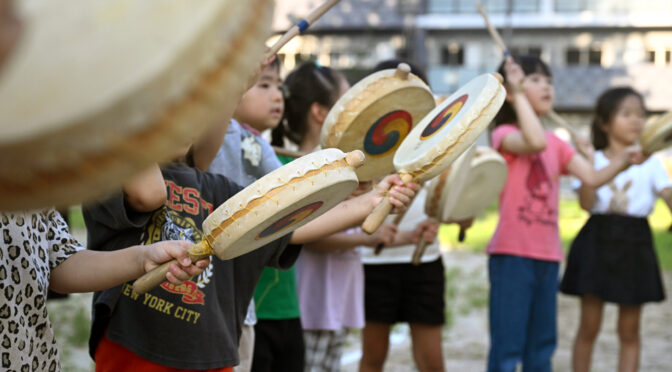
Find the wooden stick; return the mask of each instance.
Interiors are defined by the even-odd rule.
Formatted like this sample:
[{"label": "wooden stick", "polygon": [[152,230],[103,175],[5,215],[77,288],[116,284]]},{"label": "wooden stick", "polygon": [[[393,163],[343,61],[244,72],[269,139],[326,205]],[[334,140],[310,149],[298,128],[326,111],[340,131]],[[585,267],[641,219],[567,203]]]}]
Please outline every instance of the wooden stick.
[{"label": "wooden stick", "polygon": [[281,48],[294,37],[303,32],[325,13],[341,0],[327,0],[327,1],[314,10],[304,19],[300,21],[284,34],[268,51],[265,56],[265,60],[267,60],[272,56],[278,53]]},{"label": "wooden stick", "polygon": [[494,40],[503,53],[504,57],[511,56],[509,51],[495,27],[491,23],[487,14],[483,8],[480,3],[476,3],[476,7],[483,18],[487,29]]},{"label": "wooden stick", "polygon": [[294,158],[299,158],[305,155],[306,155],[306,153],[289,150],[281,147],[273,146],[273,150],[277,155],[286,156]]},{"label": "wooden stick", "polygon": [[568,131],[572,137],[576,138],[578,135],[575,129],[569,124],[558,114],[554,111],[552,110],[546,114],[548,117],[550,119],[555,123],[561,127],[562,127]]}]

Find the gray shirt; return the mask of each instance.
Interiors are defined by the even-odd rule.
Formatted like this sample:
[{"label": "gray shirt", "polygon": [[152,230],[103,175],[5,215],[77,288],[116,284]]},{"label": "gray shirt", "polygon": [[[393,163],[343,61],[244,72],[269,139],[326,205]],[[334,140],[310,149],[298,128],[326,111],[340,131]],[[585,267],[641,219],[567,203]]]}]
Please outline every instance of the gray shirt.
[{"label": "gray shirt", "polygon": [[[245,187],[274,170],[282,166],[269,143],[262,138],[246,128],[235,120],[231,119],[224,141],[208,170],[212,173],[224,175],[239,185]],[[255,310],[254,299],[249,304],[244,324],[249,325],[255,325],[257,320]]]}]

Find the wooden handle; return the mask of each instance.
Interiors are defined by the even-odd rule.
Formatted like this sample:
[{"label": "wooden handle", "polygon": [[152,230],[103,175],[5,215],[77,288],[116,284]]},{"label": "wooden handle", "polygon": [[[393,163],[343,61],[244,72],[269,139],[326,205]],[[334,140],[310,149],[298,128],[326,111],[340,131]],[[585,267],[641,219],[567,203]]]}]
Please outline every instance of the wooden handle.
[{"label": "wooden handle", "polygon": [[148,272],[134,282],[133,286],[133,290],[137,293],[142,294],[147,292],[164,282],[166,279],[166,274],[168,273],[170,265],[174,263],[177,264],[177,260],[172,260],[159,266]]},{"label": "wooden handle", "polygon": [[267,52],[264,60],[268,60],[272,56],[278,53],[281,48],[294,37],[303,32],[325,13],[341,0],[328,0],[311,12],[306,18],[302,20],[287,31]]},{"label": "wooden handle", "polygon": [[458,238],[458,242],[463,243],[466,237],[466,230],[462,227],[461,226],[459,231]]},{"label": "wooden handle", "polygon": [[[378,229],[385,219],[390,213],[394,206],[391,204],[389,195],[385,195],[369,216],[365,220],[361,226],[363,231],[369,234],[373,233]],[[405,183],[410,183],[413,179],[411,175],[404,173],[400,174],[401,180]]]},{"label": "wooden handle", "polygon": [[278,155],[285,156],[293,158],[299,158],[305,155],[306,155],[306,153],[294,151],[275,146],[273,146],[273,148],[274,152]]},{"label": "wooden handle", "polygon": [[383,198],[365,220],[362,225],[362,230],[369,234],[372,234],[378,229],[385,219],[390,213],[394,206],[391,204],[389,195],[383,196]]},{"label": "wooden handle", "polygon": [[490,22],[489,18],[487,14],[483,8],[480,3],[476,3],[476,7],[483,18],[486,25],[486,27],[489,32],[491,36],[502,52],[505,57],[510,55],[509,51],[498,32],[495,28]]},{"label": "wooden handle", "polygon": [[417,246],[416,247],[413,253],[412,260],[412,264],[417,266],[421,263],[422,257],[423,256],[426,249],[427,243],[422,236],[421,236]]},{"label": "wooden handle", "polygon": [[[166,280],[166,275],[169,271],[170,265],[174,263],[178,264],[177,260],[171,260],[151,270],[135,281],[133,285],[133,291],[139,294],[145,293],[158,286]],[[190,259],[193,263],[210,256],[207,254],[193,253],[196,252],[202,252],[203,243],[199,243],[190,249],[189,254]]]}]

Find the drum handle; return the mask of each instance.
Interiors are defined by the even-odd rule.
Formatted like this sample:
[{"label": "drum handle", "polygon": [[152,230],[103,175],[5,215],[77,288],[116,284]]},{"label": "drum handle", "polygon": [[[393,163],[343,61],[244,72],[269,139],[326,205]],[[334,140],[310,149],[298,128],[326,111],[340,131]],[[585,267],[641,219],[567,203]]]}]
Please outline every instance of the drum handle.
[{"label": "drum handle", "polygon": [[[405,210],[405,211],[397,215],[397,216],[393,222],[394,226],[398,226],[401,222],[405,216],[408,211],[408,209]],[[383,243],[379,243],[375,248],[374,253],[375,255],[379,255],[382,251],[385,246],[385,244]],[[413,203],[417,194],[416,194],[411,201],[410,205],[411,204]]]},{"label": "drum handle", "polygon": [[466,237],[466,230],[462,227],[461,226],[458,235],[458,242],[463,243]]},{"label": "drum handle", "polygon": [[[177,260],[171,260],[151,270],[135,281],[133,285],[133,291],[139,294],[144,294],[162,283],[166,280],[166,274],[168,273],[170,265],[174,263],[177,264]],[[210,256],[207,254],[195,254],[191,252],[202,252],[205,245],[203,241],[192,247],[189,251],[189,256],[193,264],[194,263]]]},{"label": "drum handle", "polygon": [[279,52],[282,47],[293,38],[299,34],[302,33],[311,25],[325,13],[341,0],[328,0],[314,10],[304,19],[300,21],[289,30],[266,52],[264,60],[267,60],[274,55]]},{"label": "drum handle", "polygon": [[[386,194],[383,198],[365,220],[361,226],[363,231],[369,234],[373,234],[380,226],[384,221],[385,219],[390,213],[393,208],[393,206],[390,201],[389,195]],[[413,177],[409,174],[405,173],[400,174],[401,179],[404,183],[408,183],[412,181]]]},{"label": "drum handle", "polygon": [[416,266],[421,264],[422,255],[423,256],[426,249],[427,243],[423,236],[421,235],[418,243],[414,250],[412,258],[412,264]]}]

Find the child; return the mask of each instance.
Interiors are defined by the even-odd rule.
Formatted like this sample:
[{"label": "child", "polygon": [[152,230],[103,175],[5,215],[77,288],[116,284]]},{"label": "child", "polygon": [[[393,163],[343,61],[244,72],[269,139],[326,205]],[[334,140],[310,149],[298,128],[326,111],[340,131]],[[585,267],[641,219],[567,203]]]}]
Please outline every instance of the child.
[{"label": "child", "polygon": [[59,214],[53,208],[27,212],[0,212],[0,227],[5,241],[0,251],[0,287],[3,293],[0,309],[0,329],[3,347],[1,365],[3,370],[31,370],[60,371],[59,354],[46,307],[47,290],[52,289],[60,293],[86,292],[105,289],[136,278],[163,262],[176,257],[181,265],[172,265],[167,277],[172,285],[178,285],[188,278],[201,272],[209,260],[198,261],[197,265],[192,265],[187,253],[190,244],[183,242],[162,242],[150,245],[136,246],[112,252],[98,252],[86,250],[69,234],[67,226]]},{"label": "child", "polygon": [[[411,263],[415,245],[409,232],[418,228],[419,222],[428,219],[423,210],[427,193],[422,188],[415,198],[398,227],[402,232],[398,234],[394,249],[387,245],[379,254],[375,254],[373,248],[362,248],[365,277],[365,310],[366,320],[362,335],[362,357],[360,363],[360,372],[383,371],[389,345],[390,330],[395,323],[408,322],[411,330],[413,356],[419,371],[444,371],[441,343],[441,332],[445,319],[445,280],[444,269],[438,244],[433,244],[438,224],[432,224],[433,231],[427,233],[428,246],[419,266]],[[373,72],[385,69],[393,69],[403,61],[391,60],[378,63]],[[425,74],[411,63],[411,72],[426,82]]]},{"label": "child", "polygon": [[[228,261],[214,260],[199,277],[180,286],[164,284],[141,296],[131,291],[129,284],[95,294],[90,350],[96,362],[96,371],[160,371],[173,369],[228,371],[238,363],[238,344],[243,320],[257,280],[264,266],[289,268],[298,255],[301,244],[361,222],[368,215],[381,196],[373,192],[351,201],[344,202],[294,232],[249,253]],[[85,209],[85,218],[92,247],[101,250],[115,250],[127,242],[151,242],[164,240],[172,237],[193,241],[201,241],[203,233],[200,228],[206,217],[222,203],[242,188],[223,176],[202,172],[183,163],[186,147],[180,151],[181,160],[161,167],[155,166],[125,185],[123,191]],[[405,187],[397,177],[384,180],[384,186],[399,185],[389,192],[397,210],[403,209],[414,193],[414,186]],[[214,126],[211,133],[204,134],[208,141],[200,140],[196,143],[222,144],[224,126]],[[198,151],[210,153],[211,149],[200,147]],[[191,153],[191,160],[201,156],[197,153]],[[212,133],[220,133],[217,139]]]},{"label": "child", "polygon": [[[282,116],[284,109],[284,99],[282,93],[282,82],[280,78],[280,66],[278,58],[274,60],[262,70],[257,81],[243,96],[235,111],[226,131],[226,136],[208,170],[212,173],[224,175],[234,182],[242,186],[247,186],[268,173],[282,166],[270,145],[259,135],[262,130],[276,127]],[[240,363],[234,368],[235,372],[250,372],[255,341],[254,326],[257,322],[254,299],[249,305],[243,326],[239,346],[239,353]]]},{"label": "child", "polygon": [[[576,154],[570,146],[551,133],[544,130],[538,117],[552,110],[554,93],[549,68],[537,57],[522,57],[515,62],[509,57],[498,70],[506,80],[507,96],[506,101],[495,119],[496,127],[492,134],[492,146],[505,157],[509,171],[507,181],[500,197],[500,216],[497,228],[487,248],[489,254],[490,302],[490,330],[491,344],[488,363],[488,371],[514,371],[521,360],[524,370],[550,371],[552,355],[556,344],[556,293],[558,286],[558,267],[563,255],[558,228],[559,179],[561,175],[572,174],[591,187],[600,187],[634,161],[640,161],[638,148],[629,148],[615,156],[607,167],[595,171],[586,159]],[[576,142],[582,152],[590,154],[593,146],[582,142]]]},{"label": "child", "polygon": [[[578,187],[580,206],[591,213],[591,217],[578,234],[571,247],[561,289],[566,294],[580,296],[581,306],[580,325],[574,342],[572,367],[575,372],[589,371],[594,342],[600,330],[604,302],[611,302],[619,305],[618,329],[620,344],[619,371],[637,371],[640,349],[639,325],[644,302],[663,301],[664,293],[658,262],[653,246],[652,234],[646,217],[652,213],[657,197],[662,197],[671,208],[672,185],[661,161],[656,158],[651,158],[640,165],[632,166],[622,172],[608,185],[597,188],[582,184]],[[596,151],[594,158],[594,169],[603,168],[617,158],[627,147],[638,143],[645,121],[645,109],[642,96],[630,88],[613,88],[603,93],[597,101],[592,129],[593,144]]]}]

